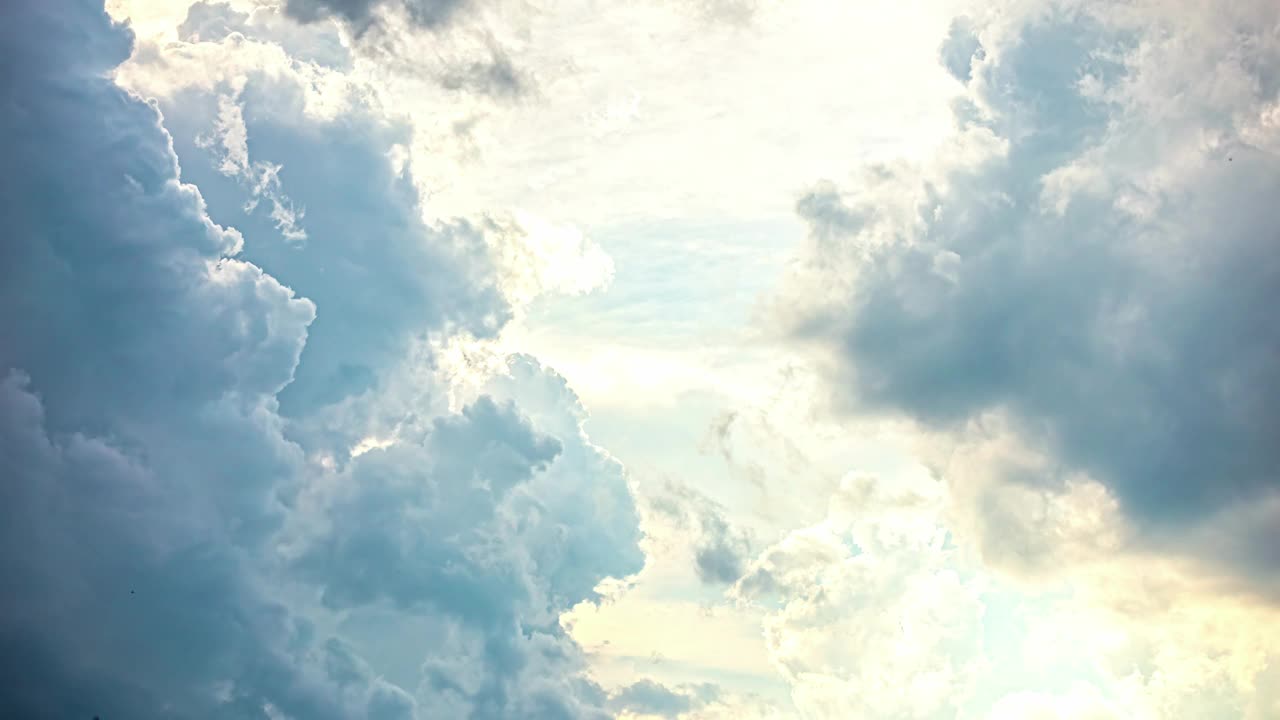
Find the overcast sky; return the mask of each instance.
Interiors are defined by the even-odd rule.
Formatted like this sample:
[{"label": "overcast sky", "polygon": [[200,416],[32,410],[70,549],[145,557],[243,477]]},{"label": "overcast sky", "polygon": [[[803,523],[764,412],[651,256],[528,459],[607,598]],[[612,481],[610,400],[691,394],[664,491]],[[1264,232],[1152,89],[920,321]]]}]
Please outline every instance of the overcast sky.
[{"label": "overcast sky", "polygon": [[0,15],[0,528],[0,716],[18,718],[337,719],[1275,720],[1280,717],[1280,8],[1273,0],[615,0],[11,0]]}]

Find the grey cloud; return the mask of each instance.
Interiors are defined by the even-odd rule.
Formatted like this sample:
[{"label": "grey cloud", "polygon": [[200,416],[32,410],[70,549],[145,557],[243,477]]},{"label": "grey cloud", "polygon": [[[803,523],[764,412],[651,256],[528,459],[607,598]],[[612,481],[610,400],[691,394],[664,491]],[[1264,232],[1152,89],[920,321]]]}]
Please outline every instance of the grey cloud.
[{"label": "grey cloud", "polygon": [[530,82],[523,72],[516,68],[508,54],[492,40],[489,46],[489,58],[457,64],[445,70],[440,79],[441,86],[449,90],[462,90],[491,97],[510,98],[521,96],[530,88]]},{"label": "grey cloud", "polygon": [[669,518],[679,526],[694,531],[694,540],[690,549],[695,570],[702,581],[709,584],[730,584],[741,577],[752,554],[751,536],[744,530],[735,526],[725,517],[724,508],[711,499],[691,488],[669,482],[663,494],[651,499],[650,504],[655,511]]},{"label": "grey cloud", "polygon": [[200,0],[188,7],[187,16],[177,29],[178,37],[186,42],[219,41],[234,32],[243,32],[248,25],[249,13],[237,11],[225,2],[209,2],[205,0]]},{"label": "grey cloud", "polygon": [[213,219],[240,227],[245,234],[244,257],[323,307],[313,327],[293,383],[279,397],[284,414],[298,417],[376,389],[379,375],[406,355],[414,341],[432,332],[466,331],[480,338],[494,334],[512,313],[495,282],[484,239],[485,224],[459,220],[432,227],[425,225],[414,180],[407,172],[397,175],[384,155],[393,144],[409,144],[409,128],[387,125],[359,107],[332,122],[312,122],[301,112],[301,89],[293,81],[252,74],[240,98],[251,161],[280,167],[280,184],[291,200],[306,210],[304,243],[285,242],[265,207],[246,215],[242,209],[251,198],[238,180],[224,175],[208,151],[196,142],[217,116],[216,96],[190,91],[162,104],[186,178],[200,187]]},{"label": "grey cloud", "polygon": [[673,689],[651,679],[645,678],[614,691],[610,699],[611,706],[618,710],[670,718],[676,718],[684,714],[697,709],[716,699],[719,695],[719,688],[713,685],[683,686]]},{"label": "grey cloud", "polygon": [[750,552],[750,546],[744,536],[735,532],[723,517],[716,514],[707,513],[700,516],[701,538],[695,549],[694,561],[699,576],[704,582],[729,584],[738,579],[743,573],[746,559]]},{"label": "grey cloud", "polygon": [[654,681],[645,679],[624,687],[612,697],[615,706],[629,711],[673,717],[690,710],[694,706],[690,696],[675,692]]},{"label": "grey cloud", "polygon": [[[341,476],[338,494],[323,499],[323,531],[301,527],[299,570],[322,592],[321,601],[331,608],[372,623],[395,622],[399,642],[420,642],[433,648],[423,680],[432,694],[456,697],[473,717],[594,717],[598,712],[598,688],[573,676],[581,654],[558,626],[558,615],[580,601],[595,598],[594,587],[604,575],[625,576],[641,568],[636,517],[619,469],[586,443],[575,418],[563,416],[569,399],[546,393],[562,381],[521,360],[522,366],[494,392],[524,391],[521,401],[537,419],[521,416],[510,399],[479,398],[458,417],[435,422],[428,438],[421,444],[406,443],[360,455]],[[439,631],[412,632],[406,617],[445,618],[463,638],[455,647],[439,641]],[[362,650],[379,670],[395,666],[387,645],[365,631]],[[557,432],[564,440],[554,440],[534,430],[533,422]],[[399,611],[391,620],[380,620],[387,602]]]},{"label": "grey cloud", "polygon": [[[355,31],[361,51],[378,57],[380,62],[390,66],[402,66],[404,71],[417,74],[423,72],[421,63],[406,64],[399,43],[402,24],[387,22],[388,14],[404,14],[409,27],[443,32],[461,21],[473,8],[475,0],[289,0],[285,6],[285,14],[305,24],[327,17],[339,18]],[[456,59],[437,71],[435,79],[444,89],[467,92],[500,100],[509,100],[525,96],[534,88],[533,77],[513,62],[508,52],[490,35],[481,56]]]},{"label": "grey cloud", "polygon": [[775,546],[768,548],[752,560],[749,569],[732,585],[731,594],[739,598],[753,601],[768,600],[784,602],[787,597],[804,592],[806,586],[812,582],[815,568],[831,567],[837,564],[845,553],[856,548],[837,547],[828,542],[805,539],[786,546]]},{"label": "grey cloud", "polygon": [[[1149,218],[1117,209],[1116,193],[1141,191],[1137,184],[1077,193],[1060,216],[1045,207],[1046,177],[1059,168],[1111,156],[1103,172],[1124,173],[1151,133],[1113,104],[1086,97],[1078,81],[1085,75],[1116,88],[1129,79],[1114,57],[1136,43],[1131,33],[1111,32],[1082,13],[1028,25],[1015,44],[985,58],[970,29],[957,25],[942,55],[949,68],[963,78],[973,57],[972,91],[995,112],[990,117],[968,102],[957,106],[959,122],[971,129],[987,129],[1010,142],[1007,156],[947,174],[940,188],[922,187],[909,230],[892,230],[875,189],[914,181],[891,168],[865,179],[862,199],[824,185],[800,200],[798,210],[814,229],[813,261],[827,270],[826,286],[851,285],[852,291],[836,301],[804,301],[789,307],[792,336],[836,354],[833,387],[850,407],[901,413],[938,428],[957,428],[990,409],[1011,412],[1030,443],[1048,448],[1067,470],[1085,470],[1116,492],[1129,516],[1152,533],[1207,519],[1224,507],[1280,490],[1280,412],[1264,399],[1280,393],[1280,328],[1269,316],[1280,295],[1280,270],[1275,251],[1277,158],[1234,137],[1198,171],[1192,186],[1160,201],[1160,215]],[[1275,91],[1261,74],[1253,77],[1260,103]],[[1211,116],[1197,119],[1207,132],[1232,131]]]},{"label": "grey cloud", "polygon": [[199,0],[188,7],[186,19],[176,28],[179,39],[189,43],[222,41],[235,32],[247,38],[272,42],[281,46],[294,59],[327,67],[348,68],[351,62],[350,52],[344,45],[336,28],[324,29],[314,25],[303,27],[283,16],[272,7],[260,6],[249,12],[237,11],[229,3],[210,0]]},{"label": "grey cloud", "polygon": [[[484,221],[424,225],[411,175],[394,175],[385,157],[391,143],[409,143],[407,128],[381,125],[358,108],[334,123],[300,122],[296,86],[251,75],[241,95],[251,158],[282,166],[282,182],[291,197],[307,206],[307,241],[300,246],[283,243],[264,214],[242,215],[246,189],[217,171],[218,160],[194,142],[217,112],[210,97],[190,93],[164,106],[185,174],[196,181],[208,199],[210,215],[239,223],[246,235],[244,255],[313,299],[320,309],[294,382],[281,396],[281,409],[290,416],[289,434],[305,446],[342,455],[365,433],[369,414],[408,413],[389,422],[406,442],[439,445],[439,450],[392,449],[409,465],[414,452],[431,454],[442,478],[477,472],[519,487],[509,500],[513,507],[547,516],[548,524],[527,523],[526,531],[539,530],[537,569],[553,578],[554,593],[577,600],[590,597],[602,574],[622,573],[639,564],[637,518],[619,466],[591,446],[580,426],[586,414],[563,380],[527,357],[514,360],[510,374],[493,393],[518,404],[558,440],[505,436],[513,445],[494,454],[492,441],[505,427],[483,402],[467,411],[488,425],[482,432],[465,431],[417,417],[421,408],[407,407],[398,396],[406,388],[384,385],[413,345],[429,333],[464,331],[478,337],[494,333],[511,313],[497,286],[483,234],[495,230]],[[527,461],[544,470],[527,483],[504,479]],[[357,468],[369,466],[376,454],[363,457]],[[585,483],[593,483],[587,496],[576,495]]]},{"label": "grey cloud", "polygon": [[965,17],[959,17],[952,21],[947,38],[940,51],[940,61],[950,74],[958,80],[965,83],[972,79],[972,65],[975,60],[980,62],[985,56],[985,52],[970,20]]},{"label": "grey cloud", "polygon": [[723,459],[726,465],[733,474],[743,478],[760,490],[765,492],[767,476],[763,467],[755,461],[740,457],[733,447],[732,436],[733,426],[739,419],[738,413],[730,411],[722,414],[712,421],[701,446],[703,453],[713,448]]},{"label": "grey cloud", "polygon": [[177,182],[177,168],[154,109],[127,97],[102,76],[129,52],[128,34],[110,25],[101,4],[21,4],[6,15],[3,65],[13,71],[0,116],[5,155],[24,169],[21,180],[7,173],[0,202],[8,238],[0,251],[0,330],[6,338],[0,357],[5,376],[0,401],[0,490],[4,495],[2,648],[0,660],[10,680],[0,698],[3,715],[17,717],[151,717],[167,705],[175,717],[261,717],[263,697],[294,716],[336,717],[344,715],[295,654],[301,626],[261,593],[242,570],[246,551],[280,522],[272,487],[298,458],[267,418],[271,395],[288,382],[315,308],[252,266],[225,258],[239,238],[207,221],[198,192]]},{"label": "grey cloud", "polygon": [[[559,442],[537,434],[512,406],[500,407],[486,396],[463,410],[461,417],[437,419],[427,443],[371,451],[353,461],[345,487],[351,491],[329,501],[330,530],[314,540],[300,561],[304,571],[322,591],[322,603],[341,610],[387,599],[402,609],[417,610],[423,606],[486,625],[513,622],[511,614],[533,595],[518,558],[504,557],[503,552],[520,549],[516,543],[498,543],[503,530],[496,517],[500,504],[510,490],[547,466],[560,452]],[[470,554],[488,546],[484,559]]]},{"label": "grey cloud", "polygon": [[514,402],[527,414],[534,426],[554,435],[561,442],[561,453],[548,470],[533,477],[528,484],[516,489],[512,496],[513,508],[520,517],[545,517],[545,522],[523,522],[522,532],[532,553],[531,560],[549,582],[549,593],[558,606],[567,608],[581,600],[599,600],[594,588],[602,576],[624,577],[641,569],[644,557],[639,549],[639,520],[622,465],[592,443],[582,428],[587,413],[563,377],[527,356],[514,356],[510,362],[509,375],[495,379],[486,390],[495,397]]},{"label": "grey cloud", "polygon": [[[305,198],[311,225],[305,247],[284,247],[269,220],[250,216],[244,237],[210,219],[239,213],[245,191],[192,151],[194,122],[161,115],[107,79],[131,47],[127,31],[111,24],[99,1],[20,4],[7,13],[1,39],[0,145],[19,172],[0,177],[0,336],[0,567],[7,589],[0,597],[0,714],[7,717],[342,718],[476,717],[604,718],[605,693],[581,675],[582,654],[554,620],[608,574],[628,575],[641,567],[635,514],[621,468],[588,442],[580,427],[584,413],[561,379],[526,361],[498,388],[457,414],[409,413],[379,390],[418,334],[496,327],[503,309],[471,225],[424,228],[408,185],[384,166],[394,132],[357,113],[344,126],[285,122],[297,98],[285,91],[274,104],[246,89],[255,154],[281,148],[295,197]],[[366,428],[336,413],[314,394],[345,371],[355,376],[339,395],[361,394],[369,413],[395,413],[407,431],[399,444],[350,459],[343,453]],[[175,148],[193,175],[212,186],[209,194],[181,182]],[[307,391],[289,400],[291,382]]]},{"label": "grey cloud", "polygon": [[359,32],[365,31],[378,20],[378,12],[381,7],[390,6],[403,11],[412,22],[422,27],[433,28],[445,26],[468,7],[466,0],[288,0],[285,6],[287,13],[301,22],[309,23],[328,17],[336,17],[349,23]]}]

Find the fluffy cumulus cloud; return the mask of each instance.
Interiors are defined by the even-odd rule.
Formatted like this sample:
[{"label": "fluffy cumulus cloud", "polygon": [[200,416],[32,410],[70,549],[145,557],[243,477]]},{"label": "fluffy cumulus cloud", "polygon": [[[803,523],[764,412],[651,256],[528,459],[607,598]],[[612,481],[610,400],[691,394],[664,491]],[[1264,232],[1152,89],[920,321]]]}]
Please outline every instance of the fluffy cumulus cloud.
[{"label": "fluffy cumulus cloud", "polygon": [[[0,212],[7,234],[0,255],[0,475],[3,593],[0,714],[15,717],[251,718],[606,717],[609,697],[582,674],[582,653],[557,624],[559,613],[593,595],[599,581],[640,569],[636,518],[622,468],[584,436],[584,412],[561,378],[521,357],[451,411],[435,351],[443,337],[492,335],[511,314],[487,220],[425,224],[413,181],[396,162],[397,129],[357,102],[339,121],[284,72],[218,78],[196,73],[152,103],[122,89],[109,75],[132,51],[131,34],[90,0],[19,4],[7,11],[0,44],[6,78],[0,122],[5,157],[23,170],[0,179]],[[249,42],[208,16],[192,15],[186,37]],[[200,60],[200,50],[179,42],[168,61]],[[309,59],[281,66],[323,75],[325,68]]]},{"label": "fluffy cumulus cloud", "polygon": [[142,95],[157,98],[186,179],[199,187],[214,220],[240,228],[245,238],[243,256],[329,310],[318,315],[293,382],[280,394],[281,410],[313,433],[342,434],[350,445],[396,421],[380,417],[364,398],[373,390],[380,402],[408,390],[388,391],[406,354],[418,355],[427,339],[464,335],[491,339],[534,298],[549,292],[583,293],[607,283],[612,274],[611,260],[576,228],[554,224],[528,214],[426,220],[425,190],[412,171],[415,139],[422,131],[391,105],[402,99],[384,95],[390,83],[378,84],[347,67],[348,56],[334,28],[316,28],[304,37],[291,21],[261,10],[247,17],[225,4],[198,3],[189,10],[185,24],[215,29],[187,34],[185,42],[144,46],[118,74],[120,82]]},{"label": "fluffy cumulus cloud", "polygon": [[1275,581],[1276,499],[1280,493],[1280,416],[1270,398],[1280,391],[1280,335],[1270,316],[1280,291],[1275,235],[1280,158],[1276,153],[1280,8],[1269,2],[1245,2],[1214,10],[1175,0],[995,5],[954,24],[940,59],[966,90],[956,102],[955,138],[932,166],[877,166],[849,184],[815,186],[797,205],[813,231],[808,255],[797,271],[805,281],[782,301],[791,334],[818,350],[845,407],[905,415],[934,430],[964,432],[998,421],[1015,428],[1019,443],[1043,455],[1043,463],[1014,466],[1004,482],[1062,492],[1077,475],[1102,483],[1145,542],[1195,552],[1232,567],[1264,589]]},{"label": "fluffy cumulus cloud", "polygon": [[675,717],[688,712],[697,705],[703,704],[693,694],[674,690],[652,680],[642,679],[618,690],[612,698],[615,707],[637,714]]},{"label": "fluffy cumulus cloud", "polygon": [[620,720],[651,720],[668,719],[691,720],[718,720],[725,719],[756,720],[790,718],[789,714],[782,712],[772,703],[750,695],[745,696],[727,692],[714,684],[684,684],[668,686],[649,678],[643,677],[615,690],[611,695],[611,705]]}]

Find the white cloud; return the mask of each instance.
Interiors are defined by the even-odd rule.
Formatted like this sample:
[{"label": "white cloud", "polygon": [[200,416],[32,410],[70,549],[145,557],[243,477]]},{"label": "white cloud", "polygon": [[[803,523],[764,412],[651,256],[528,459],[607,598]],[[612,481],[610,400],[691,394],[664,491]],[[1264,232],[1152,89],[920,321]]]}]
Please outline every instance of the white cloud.
[{"label": "white cloud", "polygon": [[900,485],[868,477],[851,477],[841,484],[823,524],[795,532],[765,552],[734,589],[737,595],[747,601],[776,595],[781,606],[764,620],[765,636],[772,660],[790,684],[794,700],[802,715],[817,717],[866,716],[916,718],[954,717],[965,703],[981,665],[981,588],[955,564],[942,521],[943,502],[935,481],[926,478]]},{"label": "white cloud", "polygon": [[502,286],[513,304],[522,308],[541,295],[550,293],[581,294],[605,288],[611,280],[614,270],[612,260],[579,229],[571,225],[557,225],[531,214],[517,211],[511,224],[488,236],[496,264],[503,277]]},{"label": "white cloud", "polygon": [[1079,686],[1062,695],[1031,692],[1014,693],[1000,700],[988,716],[988,720],[1119,720],[1126,717],[1098,694],[1097,690],[1086,686]]}]

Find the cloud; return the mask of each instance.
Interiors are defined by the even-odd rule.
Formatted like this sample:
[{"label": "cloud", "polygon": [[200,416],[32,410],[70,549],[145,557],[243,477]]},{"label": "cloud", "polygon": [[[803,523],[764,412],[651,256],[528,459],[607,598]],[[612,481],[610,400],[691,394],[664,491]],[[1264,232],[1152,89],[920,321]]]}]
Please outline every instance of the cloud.
[{"label": "cloud", "polygon": [[761,4],[759,0],[676,0],[676,4],[681,10],[695,14],[699,19],[709,24],[715,24],[733,27],[742,27],[749,26],[755,19],[760,10]]},{"label": "cloud", "polygon": [[641,679],[614,692],[610,699],[616,709],[642,714],[674,718],[686,713],[714,697],[714,692],[703,688],[700,696],[693,693],[673,690],[655,681],[648,679]]},{"label": "cloud", "polygon": [[[425,444],[399,444],[369,451],[352,462],[348,478],[325,500],[328,530],[308,543],[296,563],[322,591],[321,603],[336,610],[357,607],[384,598],[399,608],[414,609],[426,603],[486,625],[508,620],[508,606],[529,597],[531,589],[518,584],[525,578],[513,568],[473,568],[467,554],[472,547],[485,547],[499,532],[494,515],[509,492],[549,465],[562,449],[554,439],[537,435],[511,405],[499,406],[486,395],[464,409],[460,417],[434,419]],[[486,559],[488,563],[505,564],[513,562],[500,556]],[[488,607],[499,602],[503,608]]]},{"label": "cloud", "polygon": [[[331,120],[317,121],[298,111],[301,90],[289,76],[275,78],[250,71],[237,97],[190,89],[162,99],[187,176],[201,188],[213,217],[241,225],[246,237],[244,256],[327,309],[317,318],[294,382],[279,398],[286,415],[300,415],[372,389],[378,375],[408,353],[412,339],[428,333],[462,331],[481,337],[492,336],[511,315],[511,308],[495,283],[485,233],[498,231],[491,223],[459,220],[431,227],[424,222],[414,179],[405,172],[396,173],[386,154],[390,148],[408,141],[409,129],[384,123],[371,110],[358,104]],[[306,211],[296,222],[307,235],[303,241],[282,231],[275,213],[242,210],[258,196],[256,183],[246,184],[222,171],[229,161],[255,172],[266,166],[278,180],[275,190]],[[198,141],[207,117],[226,140],[226,106],[233,106],[245,159],[238,161],[224,150],[214,163]]]},{"label": "cloud", "polygon": [[[394,67],[407,74],[431,73],[441,89],[501,101],[511,101],[533,93],[536,84],[533,76],[513,61],[510,49],[501,43],[482,18],[467,23],[468,16],[479,16],[478,4],[469,0],[287,0],[283,9],[285,15],[306,25],[328,18],[338,19],[354,32],[356,53],[375,60],[382,71]],[[429,32],[425,44],[415,37],[422,29]],[[424,53],[435,56],[439,63],[434,68]],[[503,9],[509,13],[516,12],[515,6]],[[209,14],[202,9],[199,16]]]},{"label": "cloud", "polygon": [[702,523],[704,538],[695,551],[695,565],[699,576],[704,582],[715,583],[730,583],[738,579],[743,573],[744,557],[749,547],[745,541],[730,536],[728,525],[720,518],[713,518],[710,524],[705,519]]},{"label": "cloud", "polygon": [[[415,351],[429,346],[426,336],[491,332],[509,308],[480,226],[461,220],[431,228],[423,222],[416,190],[388,158],[399,131],[359,106],[344,120],[308,112],[304,93],[281,74],[189,93],[190,112],[167,115],[119,87],[108,76],[131,52],[131,36],[91,1],[19,5],[5,19],[0,57],[12,74],[0,113],[3,152],[24,170],[0,180],[0,210],[9,238],[0,253],[0,478],[0,566],[10,590],[0,600],[0,666],[11,680],[0,695],[0,714],[17,717],[346,718],[476,717],[603,718],[608,697],[584,675],[582,653],[558,625],[559,613],[590,599],[600,581],[640,569],[636,515],[621,466],[589,442],[581,427],[586,414],[559,377],[522,359],[454,413],[444,407],[445,381]],[[288,242],[270,211],[245,212],[242,169],[270,161],[292,199],[306,205],[306,237]],[[384,424],[399,432],[353,459],[348,449]],[[196,116],[218,121],[216,152],[197,146]]]},{"label": "cloud", "polygon": [[731,584],[742,576],[747,562],[752,553],[752,542],[749,532],[736,526],[726,517],[724,508],[708,497],[689,487],[669,482],[662,493],[650,499],[650,505],[654,512],[672,522],[678,527],[693,532],[688,542],[688,549],[692,554],[693,567],[702,582],[710,584]]},{"label": "cloud", "polygon": [[621,713],[621,718],[681,718],[687,720],[710,720],[714,718],[777,718],[790,717],[768,701],[753,695],[738,695],[726,692],[714,684],[684,684],[674,687],[668,686],[649,678],[643,678],[612,691],[611,706]]},{"label": "cloud", "polygon": [[946,40],[940,50],[940,60],[944,68],[959,81],[966,84],[973,78],[972,69],[974,61],[981,62],[985,57],[985,52],[969,18],[963,16],[953,19]]},{"label": "cloud", "polygon": [[[1280,389],[1273,358],[1280,342],[1260,314],[1280,286],[1271,254],[1277,160],[1266,130],[1279,86],[1270,70],[1280,50],[1270,34],[1240,29],[1275,27],[1276,9],[1250,2],[1214,18],[1187,2],[992,7],[956,22],[939,58],[967,93],[955,103],[955,135],[928,164],[896,163],[870,167],[845,183],[818,183],[796,203],[811,235],[777,307],[789,337],[811,351],[837,409],[846,415],[906,417],[918,424],[922,454],[947,491],[936,522],[947,529],[948,564],[962,581],[976,573],[983,650],[960,649],[949,669],[969,694],[962,711],[974,717],[1266,717],[1275,694],[1273,637],[1233,631],[1274,626],[1277,567],[1271,558],[1279,460],[1267,439],[1280,423],[1273,409],[1253,400]],[[839,535],[825,525],[798,532],[763,552],[734,590],[746,599],[792,607],[803,588],[822,587],[820,610],[777,625],[777,641],[806,671],[827,657],[800,639],[839,632],[824,568],[849,563]],[[847,716],[847,677],[805,697],[815,714]],[[847,663],[873,674],[885,665],[870,652]],[[967,620],[939,637],[974,638]],[[888,612],[864,624],[883,632],[897,616]]]},{"label": "cloud", "polygon": [[234,34],[253,40],[269,40],[279,45],[293,58],[304,63],[313,63],[324,68],[350,69],[354,58],[336,28],[313,25],[301,27],[281,14],[273,7],[260,5],[248,11],[237,11],[230,3],[207,0],[197,0],[188,7],[185,19],[176,29],[178,39],[187,43],[222,42]]},{"label": "cloud", "polygon": [[461,62],[446,68],[440,79],[442,87],[451,90],[461,90],[482,95],[497,97],[517,97],[528,91],[530,80],[513,63],[508,53],[491,40],[489,46],[489,58]]},{"label": "cloud", "polygon": [[[558,625],[559,614],[578,602],[595,599],[594,587],[605,574],[625,575],[640,569],[634,517],[622,478],[590,466],[591,453],[577,436],[563,442],[538,433],[512,402],[482,396],[456,416],[433,420],[424,442],[403,441],[359,455],[342,474],[307,490],[299,500],[309,510],[285,536],[294,569],[315,589],[324,608],[363,630],[350,633],[372,668],[396,668],[397,645],[421,643],[425,707],[471,717],[600,717],[600,689],[576,676],[581,654]],[[575,522],[575,513],[595,516],[616,530],[596,532],[592,524]],[[399,640],[381,648],[377,638],[398,628]]]},{"label": "cloud", "polygon": [[1073,589],[1041,602],[1023,617],[1027,625],[1021,667],[1040,677],[1077,677],[1068,693],[1059,688],[1013,693],[992,708],[996,716],[1049,714],[1051,708],[1066,717],[1171,717],[1175,716],[1268,718],[1277,688],[1273,669],[1276,661],[1276,609],[1230,594],[1221,593],[1193,565],[1166,557],[1152,555],[1142,558],[1119,556],[1099,560],[1090,570],[1063,573],[1063,586]]},{"label": "cloud", "polygon": [[[8,15],[4,65],[18,71],[8,88],[3,119],[5,154],[25,167],[23,181],[6,180],[0,212],[11,232],[4,249],[0,323],[8,340],[0,354],[3,380],[4,571],[14,591],[5,594],[3,665],[15,680],[0,698],[6,714],[17,716],[150,716],[166,704],[185,717],[222,717],[264,695],[291,714],[340,717],[289,647],[304,629],[270,602],[241,570],[245,550],[280,522],[271,484],[298,459],[271,418],[271,396],[289,381],[315,307],[251,265],[227,256],[239,250],[240,236],[208,221],[199,192],[178,182],[176,164],[154,109],[126,95],[100,75],[129,53],[129,35],[111,25],[100,6],[26,4]],[[224,703],[213,701],[217,681],[229,685]]]},{"label": "cloud", "polygon": [[[612,274],[611,260],[575,227],[552,224],[527,214],[427,220],[420,183],[412,171],[416,128],[403,119],[389,120],[377,85],[336,68],[299,62],[278,44],[277,27],[264,18],[256,26],[260,36],[155,47],[135,57],[125,70],[125,83],[139,93],[157,96],[187,178],[200,187],[213,218],[244,230],[244,256],[328,309],[315,323],[297,378],[280,397],[285,415],[298,416],[316,408],[342,405],[370,390],[377,377],[429,337],[462,333],[489,339],[538,295],[555,292],[589,292],[607,283]],[[346,201],[333,203],[336,192]]]},{"label": "cloud", "polygon": [[750,483],[763,491],[766,485],[766,472],[760,464],[750,459],[741,459],[736,456],[732,441],[732,431],[739,422],[740,414],[732,411],[723,413],[711,422],[700,449],[704,452],[714,450],[724,461],[726,465],[734,474],[742,477]]},{"label": "cloud", "polygon": [[[1119,8],[1107,3],[1064,4],[1025,15],[1015,6],[996,8],[954,25],[942,56],[948,68],[969,87],[956,106],[957,137],[933,167],[874,167],[846,188],[820,184],[797,203],[812,231],[810,247],[781,310],[792,337],[816,349],[845,408],[907,415],[934,430],[963,431],[992,413],[1007,413],[1025,443],[1046,451],[1052,462],[1017,481],[1059,487],[1074,472],[1102,481],[1143,533],[1174,543],[1184,529],[1280,493],[1277,408],[1260,399],[1280,392],[1280,336],[1266,316],[1280,286],[1273,240],[1280,166],[1273,148],[1260,140],[1280,82],[1270,70],[1280,56],[1280,45],[1262,29],[1276,25],[1273,3],[1246,3],[1215,16],[1181,2],[1153,2]],[[1215,558],[1259,575],[1275,572],[1256,551],[1266,544],[1266,532],[1231,547],[1214,545]]]},{"label": "cloud", "polygon": [[285,9],[290,16],[304,23],[314,22],[327,17],[338,18],[350,24],[359,32],[365,31],[377,21],[380,8],[389,6],[403,12],[412,23],[423,27],[432,29],[445,26],[468,8],[467,0],[286,0]]},{"label": "cloud", "polygon": [[742,601],[773,608],[764,623],[765,640],[774,663],[791,686],[793,699],[801,716],[935,718],[956,717],[968,699],[981,666],[982,616],[981,585],[963,573],[944,523],[945,501],[938,483],[925,477],[891,483],[868,476],[846,477],[821,523],[794,531],[760,554],[731,592]]},{"label": "cloud", "polygon": [[229,3],[200,0],[189,6],[186,19],[177,27],[178,38],[188,42],[198,42],[202,40],[219,41],[234,32],[244,32],[248,25],[249,13],[235,10]]},{"label": "cloud", "polygon": [[[846,476],[823,521],[792,532],[757,555],[730,595],[766,612],[765,635],[771,658],[789,684],[798,710],[805,717],[1045,717],[1152,718],[1177,716],[1266,718],[1275,699],[1276,610],[1224,587],[1201,567],[1182,558],[1125,548],[1118,540],[1128,531],[1102,486],[1073,480],[1068,493],[1057,494],[1018,484],[981,486],[983,502],[998,504],[1006,515],[992,526],[980,559],[1025,573],[1030,565],[1041,575],[1038,584],[1010,585],[1003,574],[992,574],[969,553],[967,499],[954,494],[975,485],[933,480],[922,468],[915,476],[886,478]],[[974,472],[990,471],[992,461],[966,457],[955,462]],[[982,448],[1003,463],[1021,459],[1009,447]]]},{"label": "cloud", "polygon": [[1101,698],[1096,690],[1084,685],[1062,695],[1027,692],[1013,693],[997,702],[987,720],[1116,720],[1124,716],[1115,708]]}]

